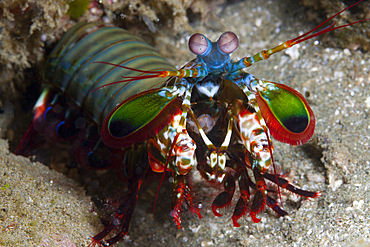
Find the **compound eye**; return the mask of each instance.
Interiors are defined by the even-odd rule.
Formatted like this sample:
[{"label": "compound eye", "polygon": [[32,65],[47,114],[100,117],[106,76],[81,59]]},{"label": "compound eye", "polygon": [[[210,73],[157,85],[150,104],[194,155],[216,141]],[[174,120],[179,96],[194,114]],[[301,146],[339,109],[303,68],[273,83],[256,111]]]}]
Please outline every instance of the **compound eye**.
[{"label": "compound eye", "polygon": [[229,31],[224,33],[220,36],[220,37],[217,42],[217,46],[220,52],[224,54],[225,55],[229,54],[233,52],[237,49],[238,45],[238,37],[233,32]]},{"label": "compound eye", "polygon": [[189,48],[193,54],[198,55],[204,56],[208,55],[212,48],[211,42],[203,35],[199,33],[195,33],[197,34],[193,34],[189,40]]}]

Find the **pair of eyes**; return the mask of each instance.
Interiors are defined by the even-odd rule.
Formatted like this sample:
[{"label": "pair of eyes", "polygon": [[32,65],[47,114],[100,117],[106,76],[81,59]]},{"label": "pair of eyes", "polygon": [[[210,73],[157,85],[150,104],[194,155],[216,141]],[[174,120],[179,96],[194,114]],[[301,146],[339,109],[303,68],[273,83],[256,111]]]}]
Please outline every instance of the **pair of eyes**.
[{"label": "pair of eyes", "polygon": [[[198,33],[194,33],[189,40],[189,48],[195,55],[199,55],[204,56],[208,55],[212,49],[212,42],[206,37],[202,34]],[[233,52],[237,49],[238,45],[238,37],[233,32],[229,31],[224,33],[218,38],[217,45],[219,51],[224,55],[227,55]]]}]

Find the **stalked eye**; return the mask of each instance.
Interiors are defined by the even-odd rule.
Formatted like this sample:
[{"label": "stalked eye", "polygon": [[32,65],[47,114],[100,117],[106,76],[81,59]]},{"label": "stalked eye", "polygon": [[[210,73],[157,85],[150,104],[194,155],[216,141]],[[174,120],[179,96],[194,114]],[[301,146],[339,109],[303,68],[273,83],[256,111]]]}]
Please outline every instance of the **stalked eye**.
[{"label": "stalked eye", "polygon": [[189,48],[194,54],[204,56],[208,55],[212,48],[212,45],[210,41],[203,35],[199,33],[195,33],[197,34],[193,34],[189,40]]},{"label": "stalked eye", "polygon": [[232,32],[228,31],[228,32],[223,33],[220,37],[217,42],[217,46],[220,52],[224,54],[225,55],[229,54],[233,52],[237,49],[238,45],[238,37]]}]

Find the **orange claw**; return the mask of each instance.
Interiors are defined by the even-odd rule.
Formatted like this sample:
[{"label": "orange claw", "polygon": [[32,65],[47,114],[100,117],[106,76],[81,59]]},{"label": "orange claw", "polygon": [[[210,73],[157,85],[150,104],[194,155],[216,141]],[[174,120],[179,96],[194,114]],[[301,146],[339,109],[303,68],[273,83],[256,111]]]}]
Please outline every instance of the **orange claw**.
[{"label": "orange claw", "polygon": [[235,219],[237,218],[233,216],[232,219],[234,227],[240,227],[241,225],[236,221],[239,219]]},{"label": "orange claw", "polygon": [[250,215],[252,219],[255,223],[259,223],[261,220],[262,219],[258,219],[256,216],[257,213],[255,212],[250,212]]},{"label": "orange claw", "polygon": [[215,216],[219,217],[224,216],[222,214],[218,213],[216,209],[218,208],[214,205],[212,205],[212,211]]}]

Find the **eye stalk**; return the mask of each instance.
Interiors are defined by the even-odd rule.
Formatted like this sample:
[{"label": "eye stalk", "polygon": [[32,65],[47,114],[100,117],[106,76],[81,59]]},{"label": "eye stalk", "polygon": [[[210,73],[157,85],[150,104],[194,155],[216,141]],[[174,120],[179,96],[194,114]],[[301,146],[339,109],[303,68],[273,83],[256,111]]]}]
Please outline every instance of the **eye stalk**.
[{"label": "eye stalk", "polygon": [[232,53],[237,49],[238,45],[238,37],[233,32],[229,31],[227,31],[221,35],[217,42],[217,47],[220,53],[224,54],[222,55],[227,55]]},{"label": "eye stalk", "polygon": [[194,55],[206,56],[211,52],[212,48],[212,42],[206,37],[202,34],[198,33],[194,33],[189,40],[189,48]]}]

